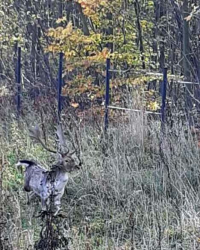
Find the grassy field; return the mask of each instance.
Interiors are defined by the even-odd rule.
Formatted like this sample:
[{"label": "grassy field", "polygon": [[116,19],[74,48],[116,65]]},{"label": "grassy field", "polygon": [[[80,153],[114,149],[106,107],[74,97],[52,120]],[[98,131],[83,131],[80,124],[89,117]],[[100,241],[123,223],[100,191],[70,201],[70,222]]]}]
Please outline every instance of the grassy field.
[{"label": "grassy field", "polygon": [[[71,176],[62,203],[63,210],[67,216],[62,222],[65,233],[69,240],[68,248],[76,250],[98,250],[102,249],[119,250],[147,249],[151,250],[160,249],[164,250],[171,249],[200,249],[200,222],[199,213],[200,209],[199,190],[200,184],[199,151],[195,137],[186,126],[175,121],[173,127],[166,126],[163,135],[160,131],[160,122],[155,120],[147,121],[147,118],[139,114],[129,114],[129,122],[110,125],[106,139],[101,130],[94,126],[78,124],[77,128],[83,165],[80,171]],[[21,121],[19,125],[13,118],[12,122],[4,120],[1,127],[1,151],[3,171],[3,188],[1,201],[3,205],[2,218],[4,225],[1,229],[4,249],[33,249],[34,242],[38,240],[42,222],[36,216],[40,209],[39,200],[35,200],[31,205],[27,205],[26,195],[23,190],[23,183],[22,174],[14,169],[14,165],[20,158],[35,159],[47,168],[53,157],[43,150],[40,145],[33,143],[28,135],[28,128],[33,123]],[[53,127],[51,123],[45,123],[44,129],[49,143],[53,143],[52,131]],[[68,126],[64,118],[65,131],[69,134]],[[70,139],[74,136],[74,130],[70,129]]]}]

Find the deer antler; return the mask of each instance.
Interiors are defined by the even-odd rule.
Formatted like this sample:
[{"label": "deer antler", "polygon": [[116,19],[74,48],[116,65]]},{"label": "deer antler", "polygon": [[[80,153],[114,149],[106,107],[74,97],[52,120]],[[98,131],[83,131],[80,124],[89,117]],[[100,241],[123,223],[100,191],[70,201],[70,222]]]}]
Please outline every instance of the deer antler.
[{"label": "deer antler", "polygon": [[66,141],[64,137],[64,133],[62,128],[62,124],[61,123],[57,126],[57,130],[56,133],[58,138],[59,146],[59,150],[61,153],[61,155],[67,155],[69,153],[69,149],[67,149]]},{"label": "deer antler", "polygon": [[73,120],[73,125],[75,128],[74,137],[71,132],[69,132],[71,139],[72,137],[71,143],[74,150],[70,153],[70,155],[74,154],[76,151],[76,156],[81,164],[80,153],[81,152],[79,138],[78,140],[78,135],[77,131],[79,130],[78,127],[74,121]]},{"label": "deer antler", "polygon": [[[60,149],[61,154],[63,157],[68,156],[70,156],[76,153],[76,155],[80,162],[81,164],[80,155],[80,146],[77,133],[77,130],[75,130],[75,135],[74,140],[72,134],[69,130],[68,132],[72,140],[70,140],[70,142],[73,148],[73,150],[71,153],[67,146],[62,127],[62,126],[61,122],[57,127],[57,131],[56,133],[58,138]],[[74,125],[77,129],[76,124],[74,124]]]},{"label": "deer antler", "polygon": [[47,147],[43,141],[42,142],[41,135],[41,130],[40,130],[38,125],[37,125],[33,128],[29,129],[30,133],[30,137],[36,140],[36,142],[38,142],[48,151],[55,154],[58,152],[56,151],[55,151]]}]

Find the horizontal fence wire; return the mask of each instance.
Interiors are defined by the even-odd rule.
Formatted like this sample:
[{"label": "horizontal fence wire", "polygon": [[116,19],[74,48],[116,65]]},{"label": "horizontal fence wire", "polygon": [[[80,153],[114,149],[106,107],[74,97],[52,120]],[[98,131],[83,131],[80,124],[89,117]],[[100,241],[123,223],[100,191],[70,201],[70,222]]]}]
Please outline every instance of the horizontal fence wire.
[{"label": "horizontal fence wire", "polygon": [[152,114],[161,115],[161,113],[157,112],[143,110],[133,109],[118,107],[109,105],[108,108],[113,109],[121,110],[135,112],[142,112],[148,114]]},{"label": "horizontal fence wire", "polygon": [[200,85],[200,83],[196,82],[192,82],[182,81],[175,81],[180,84],[193,85]]},{"label": "horizontal fence wire", "polygon": [[[163,77],[163,73],[155,72],[138,71],[132,70],[118,70],[110,69],[109,72],[124,74],[127,73],[132,72],[136,74],[143,74],[147,76]],[[174,75],[170,75],[170,74],[166,77],[171,78],[173,78],[169,80],[173,80],[177,82],[175,83],[183,84],[200,85],[200,82],[196,82],[182,81],[183,80],[178,77],[180,76]]]},{"label": "horizontal fence wire", "polygon": [[[132,72],[136,74],[153,75],[156,76],[163,76],[163,75],[162,73],[152,72],[141,71],[129,70],[120,70],[110,69],[109,72],[118,73],[119,73],[123,74]],[[174,76],[175,78],[175,75]]]}]

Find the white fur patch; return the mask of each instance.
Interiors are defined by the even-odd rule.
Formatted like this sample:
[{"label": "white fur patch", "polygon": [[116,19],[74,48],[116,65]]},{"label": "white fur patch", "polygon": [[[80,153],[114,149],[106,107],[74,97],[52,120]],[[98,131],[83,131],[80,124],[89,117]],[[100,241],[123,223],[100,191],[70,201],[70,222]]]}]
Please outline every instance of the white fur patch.
[{"label": "white fur patch", "polygon": [[31,164],[25,163],[21,163],[20,161],[16,164],[15,165],[16,167],[23,166],[27,167]]}]

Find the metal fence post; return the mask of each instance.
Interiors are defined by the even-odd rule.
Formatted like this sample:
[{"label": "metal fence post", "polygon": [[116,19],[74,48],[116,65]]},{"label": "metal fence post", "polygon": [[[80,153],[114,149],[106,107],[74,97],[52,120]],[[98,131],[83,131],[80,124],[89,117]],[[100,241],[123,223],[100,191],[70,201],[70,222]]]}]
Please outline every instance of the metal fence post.
[{"label": "metal fence post", "polygon": [[167,83],[167,68],[164,68],[163,71],[163,75],[162,90],[162,99],[161,114],[161,123],[162,125],[161,124],[162,128],[163,128],[165,121],[165,115],[166,99]]},{"label": "metal fence post", "polygon": [[16,74],[17,90],[17,116],[19,119],[21,108],[21,47],[18,47],[17,52],[17,61]]},{"label": "metal fence post", "polygon": [[108,126],[108,113],[109,97],[109,89],[110,85],[109,87],[110,83],[109,85],[110,75],[110,58],[107,58],[106,63],[106,86],[105,101],[105,132],[107,132]]},{"label": "metal fence post", "polygon": [[58,118],[60,122],[61,117],[62,103],[61,97],[62,85],[62,76],[63,60],[63,54],[64,53],[60,52],[59,57],[59,65],[58,80]]}]

